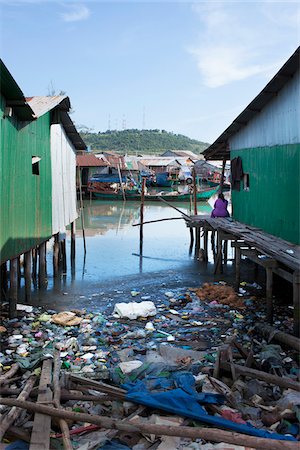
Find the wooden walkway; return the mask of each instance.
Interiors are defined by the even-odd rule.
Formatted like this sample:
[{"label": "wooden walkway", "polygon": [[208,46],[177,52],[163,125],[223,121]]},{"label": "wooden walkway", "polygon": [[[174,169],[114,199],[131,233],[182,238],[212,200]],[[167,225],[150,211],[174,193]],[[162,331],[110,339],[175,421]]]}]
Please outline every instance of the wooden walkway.
[{"label": "wooden walkway", "polygon": [[[266,271],[266,283],[267,317],[269,322],[272,323],[273,317],[273,303],[272,299],[273,287],[273,274],[275,273],[293,284],[294,328],[294,332],[298,337],[300,334],[300,246],[296,245],[265,232],[258,228],[252,227],[236,221],[230,218],[213,218],[201,215],[197,216],[184,217],[187,225],[191,230],[195,229],[195,247],[196,253],[200,248],[200,239],[201,231],[204,238],[203,241],[204,259],[208,260],[208,232],[211,231],[213,236],[217,234],[217,246],[215,254],[215,273],[222,273],[223,269],[223,264],[227,262],[227,244],[229,240],[235,249],[236,288],[238,288],[240,281],[240,273],[241,257],[245,256],[259,265],[264,267]],[[212,245],[214,245],[214,239],[212,239]]]}]

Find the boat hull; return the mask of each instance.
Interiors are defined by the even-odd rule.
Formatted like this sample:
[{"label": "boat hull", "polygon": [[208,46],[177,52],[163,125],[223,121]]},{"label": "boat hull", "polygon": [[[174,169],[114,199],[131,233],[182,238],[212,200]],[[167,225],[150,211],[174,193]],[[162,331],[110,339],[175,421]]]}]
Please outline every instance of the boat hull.
[{"label": "boat hull", "polygon": [[[185,194],[171,195],[167,193],[165,194],[145,194],[144,198],[146,202],[147,201],[160,201],[161,199],[165,200],[169,202],[190,202],[193,197],[189,194]],[[122,192],[114,193],[105,193],[101,192],[91,191],[94,197],[98,199],[105,200],[118,200],[123,201],[123,196]],[[218,187],[216,188],[211,188],[197,193],[197,201],[206,201],[213,195],[217,193]],[[141,195],[138,193],[134,193],[126,192],[126,200],[139,201],[141,200]]]}]

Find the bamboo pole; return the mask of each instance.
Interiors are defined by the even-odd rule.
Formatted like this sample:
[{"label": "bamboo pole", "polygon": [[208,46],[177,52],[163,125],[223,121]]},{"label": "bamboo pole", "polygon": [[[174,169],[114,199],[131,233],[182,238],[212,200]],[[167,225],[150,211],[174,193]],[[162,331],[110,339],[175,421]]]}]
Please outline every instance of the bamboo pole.
[{"label": "bamboo pole", "polygon": [[159,196],[157,196],[158,199],[174,209],[180,213],[186,218],[189,220],[190,220],[190,216],[185,213],[178,208],[171,204],[167,201]]},{"label": "bamboo pole", "polygon": [[140,215],[140,255],[142,255],[143,251],[143,231],[144,213],[144,202],[145,194],[146,178],[142,178],[142,185],[141,196]]},{"label": "bamboo pole", "polygon": [[196,174],[194,166],[192,170],[193,184],[193,197],[194,211],[194,215],[197,215],[197,189]]},{"label": "bamboo pole", "polygon": [[[181,220],[184,218],[182,217],[178,217],[174,218],[166,218],[160,219],[149,221],[144,221],[142,225],[143,225],[151,223],[161,222],[164,221],[177,220]],[[140,223],[135,224],[131,225],[134,227],[139,226],[142,224]]]},{"label": "bamboo pole", "polygon": [[80,200],[80,214],[81,218],[82,232],[84,248],[84,257],[86,254],[86,247],[85,230],[83,212],[83,206],[82,187],[82,168],[80,168],[79,178],[79,182]]},{"label": "bamboo pole", "polygon": [[175,436],[194,439],[200,438],[217,442],[224,442],[238,445],[242,445],[262,450],[298,450],[299,446],[299,442],[261,438],[233,432],[220,430],[215,428],[208,428],[181,426],[171,426],[153,425],[136,421],[131,423],[127,420],[122,421],[101,416],[80,413],[63,410],[62,408],[55,408],[31,402],[14,399],[0,399],[0,404],[11,406],[17,406],[27,410],[54,417],[73,420],[74,421],[91,423],[107,429],[114,429],[123,430],[127,432],[137,432],[151,434],[158,436]]},{"label": "bamboo pole", "polygon": [[117,166],[119,178],[122,192],[123,200],[126,201],[126,197],[124,187],[122,181],[120,166],[119,162]]}]

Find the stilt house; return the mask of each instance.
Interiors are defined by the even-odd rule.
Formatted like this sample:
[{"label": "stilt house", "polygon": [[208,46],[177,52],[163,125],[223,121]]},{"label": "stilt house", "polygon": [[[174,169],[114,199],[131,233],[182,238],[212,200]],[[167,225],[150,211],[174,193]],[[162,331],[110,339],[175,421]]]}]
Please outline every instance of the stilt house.
[{"label": "stilt house", "polygon": [[299,218],[299,208],[300,134],[300,79],[299,60],[299,47],[295,52],[266,86],[204,153],[206,160],[231,160],[232,170],[232,196],[233,218],[242,223],[260,228],[266,232],[295,244],[300,244]]},{"label": "stilt house", "polygon": [[67,96],[41,97],[34,97],[26,99],[20,88],[2,61],[0,59],[0,123],[1,139],[0,162],[0,202],[1,206],[0,225],[0,261],[2,265],[2,278],[5,273],[7,261],[13,261],[21,255],[29,253],[33,249],[45,244],[53,235],[65,231],[67,225],[75,221],[77,216],[76,205],[76,160],[75,151],[87,149],[77,131],[68,113],[70,109],[70,101]]}]

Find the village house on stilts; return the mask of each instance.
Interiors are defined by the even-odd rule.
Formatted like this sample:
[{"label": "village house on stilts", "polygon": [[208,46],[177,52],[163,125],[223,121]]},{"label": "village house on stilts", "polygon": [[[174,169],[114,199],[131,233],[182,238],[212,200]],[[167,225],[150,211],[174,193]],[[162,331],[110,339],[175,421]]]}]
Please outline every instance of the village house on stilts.
[{"label": "village house on stilts", "polygon": [[[71,257],[74,262],[75,250],[75,231],[74,222],[77,217],[76,196],[76,150],[85,150],[86,146],[76,129],[69,115],[71,105],[68,97],[64,95],[26,98],[1,59],[0,63],[1,97],[0,119],[1,127],[0,180],[0,200],[1,206],[0,229],[1,291],[1,299],[9,300],[11,318],[15,315],[19,293],[20,279],[24,275],[25,285],[25,302],[30,300],[32,278],[42,289],[46,284],[46,242],[54,236],[54,273],[57,273],[60,260],[66,267],[65,244],[65,235],[66,227],[71,224],[72,240]],[[22,274],[21,265],[25,268]]]}]

